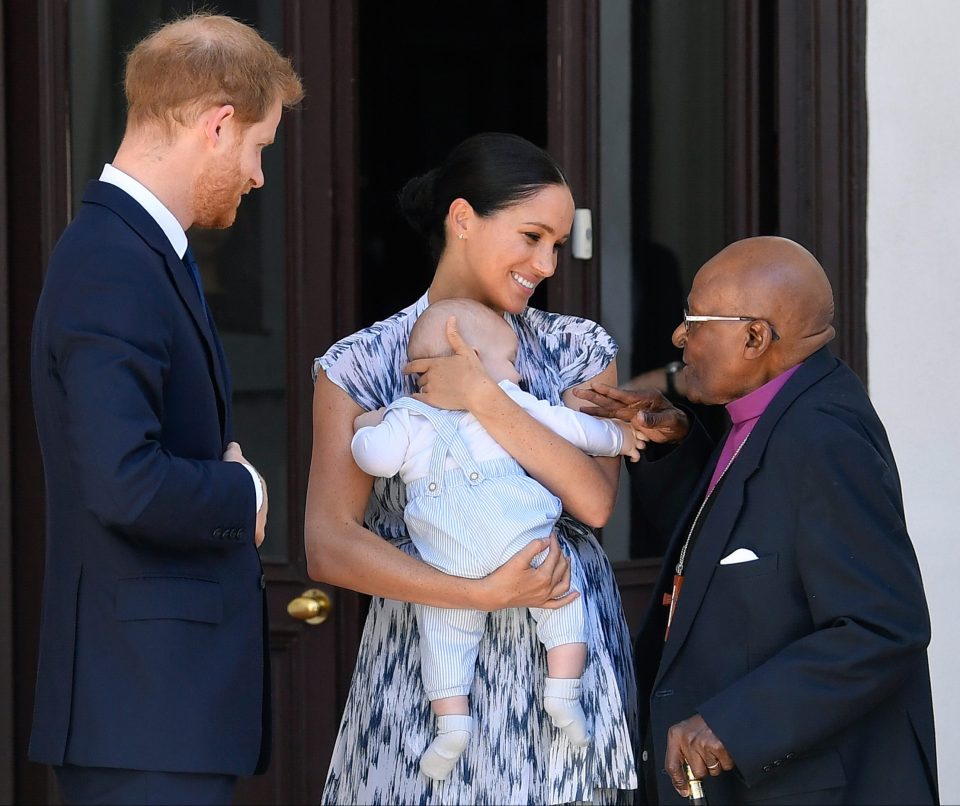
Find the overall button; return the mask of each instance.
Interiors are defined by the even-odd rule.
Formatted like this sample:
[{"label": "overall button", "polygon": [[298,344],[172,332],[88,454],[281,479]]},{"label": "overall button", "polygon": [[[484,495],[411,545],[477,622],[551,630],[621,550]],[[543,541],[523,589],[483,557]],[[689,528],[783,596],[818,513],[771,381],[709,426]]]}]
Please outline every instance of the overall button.
[{"label": "overall button", "polygon": [[436,491],[437,487],[437,483],[432,482],[428,484],[428,488],[432,493],[432,491]]},{"label": "overall button", "polygon": [[471,481],[475,481],[479,478],[479,474],[475,471],[470,473],[469,478]]}]

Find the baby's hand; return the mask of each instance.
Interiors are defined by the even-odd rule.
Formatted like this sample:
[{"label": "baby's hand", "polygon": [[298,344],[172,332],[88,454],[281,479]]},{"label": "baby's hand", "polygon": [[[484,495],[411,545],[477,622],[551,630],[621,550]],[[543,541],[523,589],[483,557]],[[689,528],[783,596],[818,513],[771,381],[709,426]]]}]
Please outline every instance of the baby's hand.
[{"label": "baby's hand", "polygon": [[641,434],[636,431],[630,423],[625,422],[618,420],[614,420],[623,433],[623,442],[620,453],[629,458],[631,462],[636,462],[640,460],[641,453],[646,447],[646,443]]},{"label": "baby's hand", "polygon": [[364,412],[356,417],[354,421],[354,433],[364,427],[371,426],[375,426],[382,422],[386,409],[384,406],[378,409]]}]

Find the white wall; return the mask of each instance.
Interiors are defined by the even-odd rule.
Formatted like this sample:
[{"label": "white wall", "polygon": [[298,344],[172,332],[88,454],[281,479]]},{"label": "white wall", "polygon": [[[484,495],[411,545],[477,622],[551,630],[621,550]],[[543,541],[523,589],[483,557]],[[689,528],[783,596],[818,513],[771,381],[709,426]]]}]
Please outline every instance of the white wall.
[{"label": "white wall", "polygon": [[960,804],[960,627],[960,542],[956,538],[960,516],[960,431],[956,412],[960,402],[960,212],[960,49],[956,40],[960,25],[960,3],[955,0],[870,0],[867,10],[867,80],[869,131],[867,314],[870,394],[887,428],[900,470],[908,523],[920,561],[932,617],[933,639],[930,647],[942,802]]}]

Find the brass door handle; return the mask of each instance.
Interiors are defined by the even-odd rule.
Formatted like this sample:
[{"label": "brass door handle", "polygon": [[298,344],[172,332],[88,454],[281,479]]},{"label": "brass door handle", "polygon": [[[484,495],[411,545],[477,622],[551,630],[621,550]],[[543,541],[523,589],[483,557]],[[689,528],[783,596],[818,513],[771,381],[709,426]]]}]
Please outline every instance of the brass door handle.
[{"label": "brass door handle", "polygon": [[332,604],[329,595],[320,589],[308,589],[299,596],[291,600],[287,606],[287,612],[293,617],[312,625],[320,624],[327,620]]}]

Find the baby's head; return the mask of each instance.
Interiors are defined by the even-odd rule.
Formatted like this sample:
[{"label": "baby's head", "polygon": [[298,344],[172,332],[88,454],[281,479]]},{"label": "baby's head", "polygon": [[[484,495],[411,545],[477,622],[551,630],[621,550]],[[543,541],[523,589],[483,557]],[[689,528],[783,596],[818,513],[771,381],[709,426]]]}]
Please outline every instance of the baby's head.
[{"label": "baby's head", "polygon": [[416,321],[410,335],[407,350],[409,360],[453,355],[453,350],[446,336],[446,323],[450,316],[454,316],[459,331],[464,341],[476,351],[487,372],[496,383],[505,379],[519,384],[519,376],[515,366],[518,344],[517,338],[512,328],[503,317],[484,305],[474,300],[461,298],[451,298],[438,301],[428,306]]}]

